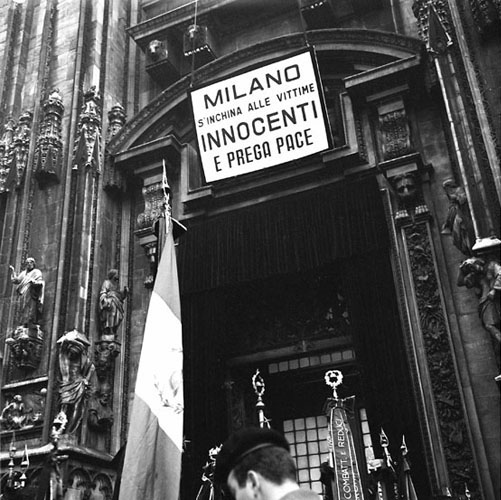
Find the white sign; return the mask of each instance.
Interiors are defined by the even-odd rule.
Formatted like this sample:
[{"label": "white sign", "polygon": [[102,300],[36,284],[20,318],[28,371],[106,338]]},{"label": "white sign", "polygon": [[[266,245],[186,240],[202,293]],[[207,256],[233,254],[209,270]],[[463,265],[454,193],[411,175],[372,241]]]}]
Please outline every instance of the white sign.
[{"label": "white sign", "polygon": [[306,51],[192,91],[191,98],[201,160],[207,183],[255,171],[298,159],[329,148],[327,120],[325,116],[311,51]]}]

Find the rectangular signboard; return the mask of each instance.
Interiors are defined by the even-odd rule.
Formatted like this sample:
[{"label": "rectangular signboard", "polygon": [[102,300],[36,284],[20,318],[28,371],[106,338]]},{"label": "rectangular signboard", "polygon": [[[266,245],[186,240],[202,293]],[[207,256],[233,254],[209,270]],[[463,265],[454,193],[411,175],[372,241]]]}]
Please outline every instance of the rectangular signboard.
[{"label": "rectangular signboard", "polygon": [[256,171],[288,162],[328,149],[329,143],[328,123],[324,112],[322,96],[312,51],[308,50],[294,55],[199,88],[191,92],[192,105],[202,166],[207,183]]}]

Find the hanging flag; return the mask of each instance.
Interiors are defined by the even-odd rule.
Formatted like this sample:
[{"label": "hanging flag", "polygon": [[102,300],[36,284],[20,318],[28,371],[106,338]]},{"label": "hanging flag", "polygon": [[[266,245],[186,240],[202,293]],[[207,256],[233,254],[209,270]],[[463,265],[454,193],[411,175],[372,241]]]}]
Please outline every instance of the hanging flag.
[{"label": "hanging flag", "polygon": [[169,219],[169,229],[167,233],[148,310],[134,396],[119,496],[119,500],[178,500],[181,468],[181,457],[183,437],[183,388],[182,369],[183,359],[179,288],[172,225]]},{"label": "hanging flag", "polygon": [[334,474],[334,479],[332,483],[333,496],[334,500],[363,500],[364,497],[354,443],[353,435],[347,415],[347,409],[353,411],[354,397],[339,399],[330,398],[327,403],[329,422],[329,434],[331,442],[332,452],[332,466]]}]

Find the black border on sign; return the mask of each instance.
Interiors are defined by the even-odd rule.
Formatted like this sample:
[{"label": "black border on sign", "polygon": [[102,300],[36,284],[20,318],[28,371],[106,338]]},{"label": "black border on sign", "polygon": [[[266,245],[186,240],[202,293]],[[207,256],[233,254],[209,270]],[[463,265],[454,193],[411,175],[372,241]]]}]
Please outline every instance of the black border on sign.
[{"label": "black border on sign", "polygon": [[[276,57],[266,61],[253,64],[227,75],[212,79],[199,85],[193,86],[188,89],[189,104],[191,111],[197,148],[197,152],[203,177],[204,185],[208,186],[220,182],[251,174],[255,174],[257,171],[243,173],[209,182],[206,180],[200,152],[199,141],[196,126],[193,106],[193,102],[191,96],[192,92],[197,91],[214,84],[243,74],[259,68],[263,68],[274,63],[288,59],[304,53],[310,53],[323,116],[328,145],[326,149],[305,156],[300,159],[311,157],[333,148],[332,134],[329,119],[327,113],[323,86],[321,81],[315,49],[312,45],[304,49],[292,52],[284,56]],[[283,165],[285,163],[279,163],[273,166]],[[268,167],[261,170],[267,170],[274,167]]]}]

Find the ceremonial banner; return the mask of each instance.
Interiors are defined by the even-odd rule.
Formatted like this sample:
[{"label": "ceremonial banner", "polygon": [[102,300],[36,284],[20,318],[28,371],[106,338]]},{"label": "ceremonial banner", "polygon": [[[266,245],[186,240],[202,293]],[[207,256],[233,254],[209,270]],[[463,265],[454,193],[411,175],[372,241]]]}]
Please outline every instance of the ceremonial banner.
[{"label": "ceremonial banner", "polygon": [[201,161],[207,183],[255,171],[298,159],[325,150],[329,147],[330,134],[313,51],[309,49],[302,52],[191,91],[191,99]]},{"label": "ceremonial banner", "polygon": [[353,398],[345,398],[347,399],[331,400],[329,411],[329,433],[332,445],[332,465],[334,470],[333,493],[334,500],[363,500],[364,496],[360,476],[354,444],[353,436],[347,416],[345,406],[346,402],[350,399],[353,403]]},{"label": "ceremonial banner", "polygon": [[181,468],[181,456],[183,436],[183,393],[182,372],[183,356],[179,289],[172,226],[166,237],[148,310],[136,384],[119,496],[119,500],[178,500]]}]

